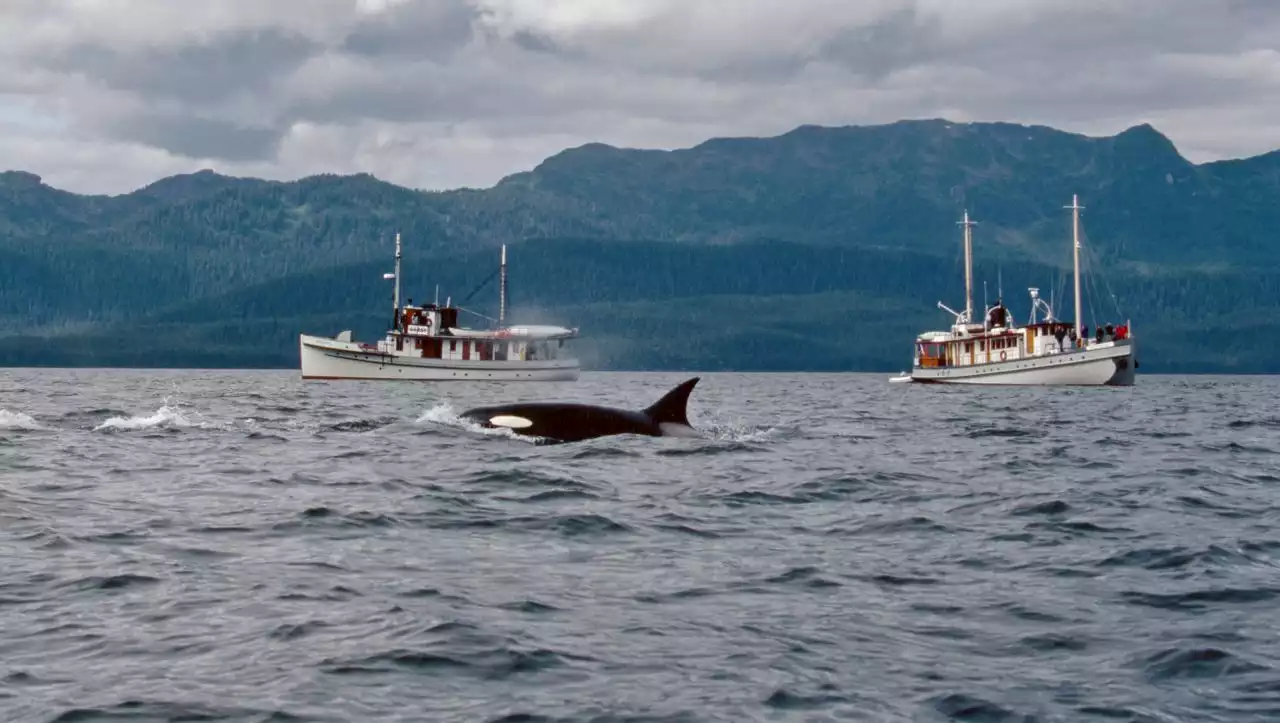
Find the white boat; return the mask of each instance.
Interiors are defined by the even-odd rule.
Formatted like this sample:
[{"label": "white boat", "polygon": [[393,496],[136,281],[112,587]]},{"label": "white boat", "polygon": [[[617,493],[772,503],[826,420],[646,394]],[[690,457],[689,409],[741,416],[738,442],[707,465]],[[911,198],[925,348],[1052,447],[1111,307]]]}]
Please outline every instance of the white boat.
[{"label": "white boat", "polygon": [[[1129,320],[1117,327],[1107,324],[1091,338],[1081,321],[1079,210],[1078,196],[1072,196],[1073,227],[1074,323],[1055,319],[1052,308],[1039,295],[1037,288],[1030,288],[1031,312],[1029,323],[1019,328],[1001,302],[987,309],[983,322],[973,321],[972,282],[972,224],[966,211],[960,224],[964,227],[966,305],[963,312],[956,312],[938,301],[938,307],[952,313],[956,320],[948,331],[928,331],[917,336],[910,379],[914,382],[962,384],[1049,386],[1128,386],[1134,384],[1138,364]],[[1037,311],[1044,311],[1043,319],[1037,319]]]},{"label": "white boat", "polygon": [[420,306],[400,304],[401,241],[397,232],[395,251],[395,272],[383,276],[395,280],[393,325],[384,338],[372,344],[353,340],[350,329],[331,337],[300,334],[299,344],[302,379],[315,380],[507,381],[574,381],[579,377],[580,362],[564,349],[566,342],[578,336],[578,329],[547,325],[503,326],[506,308],[506,246],[501,249],[499,318],[494,329],[472,329],[458,326],[458,313],[463,310],[447,301],[443,306],[436,303]]}]

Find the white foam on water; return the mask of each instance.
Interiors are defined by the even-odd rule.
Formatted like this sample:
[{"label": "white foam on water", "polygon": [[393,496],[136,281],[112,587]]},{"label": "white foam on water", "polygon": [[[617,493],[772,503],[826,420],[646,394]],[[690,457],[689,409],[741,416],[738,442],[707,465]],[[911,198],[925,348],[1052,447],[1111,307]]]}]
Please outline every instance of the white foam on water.
[{"label": "white foam on water", "polygon": [[151,414],[130,416],[116,416],[109,418],[94,428],[94,431],[133,431],[165,427],[188,428],[203,428],[209,426],[203,422],[194,421],[181,409],[180,405],[170,403],[167,399],[165,404]]},{"label": "white foam on water", "polygon": [[777,435],[784,428],[777,426],[761,426],[749,425],[734,421],[724,421],[713,418],[700,420],[695,424],[695,428],[706,438],[718,442],[743,443],[752,443],[763,442],[775,439]]},{"label": "white foam on water", "polygon": [[461,420],[451,406],[447,403],[439,403],[430,408],[419,416],[415,421],[416,424],[430,423],[443,424],[455,426],[467,423],[463,420]]},{"label": "white foam on water", "polygon": [[9,430],[32,431],[45,429],[35,419],[26,413],[18,412],[12,412],[6,409],[0,409],[0,430]]}]

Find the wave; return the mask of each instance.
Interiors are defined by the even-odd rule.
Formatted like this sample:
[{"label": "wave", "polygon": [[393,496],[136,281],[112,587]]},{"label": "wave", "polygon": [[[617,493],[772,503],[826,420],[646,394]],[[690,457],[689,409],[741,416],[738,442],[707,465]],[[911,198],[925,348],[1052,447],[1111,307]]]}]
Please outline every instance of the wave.
[{"label": "wave", "polygon": [[823,708],[838,703],[846,703],[852,701],[848,696],[837,693],[834,684],[825,683],[820,687],[823,692],[812,694],[803,694],[783,688],[776,689],[764,702],[765,706],[783,710],[805,710]]},{"label": "wave", "polygon": [[1163,650],[1148,657],[1141,663],[1145,673],[1153,682],[1170,679],[1187,678],[1208,678],[1219,679],[1244,673],[1260,672],[1268,670],[1268,666],[1247,660],[1232,652],[1216,648],[1191,648],[1175,647]]},{"label": "wave", "polygon": [[602,515],[588,513],[576,514],[507,516],[483,511],[473,511],[464,513],[452,512],[431,514],[427,524],[433,528],[445,530],[470,530],[489,529],[533,534],[550,533],[567,538],[592,538],[624,534],[629,536],[637,531],[632,527]]},{"label": "wave", "polygon": [[785,433],[793,430],[780,426],[756,425],[711,420],[698,422],[695,427],[704,439],[716,442],[749,444],[770,441],[778,441]]},{"label": "wave", "polygon": [[74,410],[66,412],[60,416],[61,422],[65,424],[80,427],[85,425],[94,426],[102,420],[115,416],[129,416],[128,411],[107,407],[88,410]]},{"label": "wave", "polygon": [[161,428],[181,428],[204,427],[203,423],[194,422],[182,412],[180,408],[166,404],[149,415],[125,416],[112,416],[95,427],[92,431],[130,431]]},{"label": "wave", "polygon": [[1035,720],[1030,716],[1025,716],[989,700],[963,693],[952,693],[933,698],[933,706],[936,711],[951,720],[993,721],[1026,721]]},{"label": "wave", "polygon": [[471,623],[447,621],[435,625],[416,635],[410,646],[373,651],[360,655],[327,658],[319,663],[320,670],[330,675],[365,675],[395,672],[424,674],[435,676],[444,673],[468,675],[487,681],[498,681],[515,676],[530,676],[558,668],[572,667],[582,663],[598,662],[595,658],[564,650],[557,650],[523,643],[496,632],[490,632]]},{"label": "wave", "polygon": [[246,719],[278,721],[296,720],[294,716],[283,710],[270,710],[220,706],[195,702],[182,702],[159,700],[128,700],[121,703],[105,707],[73,707],[64,709],[55,717],[51,719],[51,723],[71,723],[75,721],[83,721],[105,719],[201,720]]},{"label": "wave", "polygon": [[65,587],[81,591],[94,591],[117,590],[153,585],[162,582],[159,578],[147,575],[128,573],[107,575],[94,575],[81,578],[65,583]]},{"label": "wave", "polygon": [[398,422],[399,418],[388,416],[382,416],[373,418],[363,418],[343,421],[328,425],[322,430],[333,432],[357,432],[355,433],[374,431]]},{"label": "wave", "polygon": [[13,412],[6,409],[0,409],[0,430],[29,431],[38,431],[46,429],[31,416],[25,413],[19,412]]},{"label": "wave", "polygon": [[1233,550],[1217,545],[1210,545],[1202,549],[1195,549],[1182,546],[1174,546],[1166,548],[1154,547],[1145,547],[1111,555],[1097,564],[1101,567],[1138,567],[1149,570],[1179,569],[1194,566],[1206,568],[1216,567],[1224,568],[1237,564],[1252,564],[1257,562],[1242,550]]},{"label": "wave", "polygon": [[534,470],[515,468],[481,470],[463,477],[464,482],[469,485],[484,485],[499,488],[531,488],[538,487],[556,490],[571,490],[585,492],[594,492],[594,486],[569,477]]},{"label": "wave", "polygon": [[1280,429],[1280,417],[1268,417],[1264,418],[1235,420],[1228,422],[1226,426],[1231,429],[1241,429],[1253,427],[1259,427],[1276,429]]},{"label": "wave", "polygon": [[1172,610],[1200,609],[1225,605],[1257,603],[1261,602],[1270,603],[1280,596],[1280,588],[1254,587],[1242,588],[1215,587],[1183,593],[1151,593],[1140,591],[1123,591],[1120,595],[1121,599],[1132,605]]},{"label": "wave", "polygon": [[[297,431],[302,428],[297,419],[262,420],[252,417],[239,418],[229,422],[206,419],[203,414],[172,402],[166,402],[151,413],[137,413],[111,408],[99,408],[61,413],[51,424],[42,423],[30,414],[0,408],[0,431],[57,431],[127,432],[164,429],[176,430],[199,429],[220,430],[241,429],[249,439],[263,439],[282,441],[286,438],[268,431],[276,428],[282,431]],[[373,430],[396,422],[396,418],[382,417],[371,420],[360,419],[316,428],[320,430],[335,432],[357,432]]]}]

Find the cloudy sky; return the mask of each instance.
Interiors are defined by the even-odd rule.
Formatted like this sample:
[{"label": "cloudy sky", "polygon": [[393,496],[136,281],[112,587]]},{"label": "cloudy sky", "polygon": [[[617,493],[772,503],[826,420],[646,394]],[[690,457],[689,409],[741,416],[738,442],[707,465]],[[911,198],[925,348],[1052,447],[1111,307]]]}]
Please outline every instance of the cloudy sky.
[{"label": "cloudy sky", "polygon": [[39,173],[50,185],[80,192],[122,193],[173,173],[212,168],[227,174],[289,179],[320,172],[369,172],[388,181],[421,188],[483,187],[567,147],[593,141],[633,147],[680,148],[717,135],[777,135],[803,123],[844,126],[923,117],[1041,123],[1088,134],[1108,134],[1148,121],[1170,136],[1185,156],[1197,161],[1251,155],[1280,147],[1280,0],[0,0],[0,168]]}]

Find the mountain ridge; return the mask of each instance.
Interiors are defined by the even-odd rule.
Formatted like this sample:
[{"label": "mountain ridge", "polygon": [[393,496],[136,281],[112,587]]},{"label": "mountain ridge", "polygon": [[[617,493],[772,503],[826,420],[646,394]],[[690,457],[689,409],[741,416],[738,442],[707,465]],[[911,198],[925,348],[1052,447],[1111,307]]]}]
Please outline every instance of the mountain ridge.
[{"label": "mountain ridge", "polygon": [[1280,148],[1251,155],[1218,159],[1197,163],[1182,156],[1175,142],[1149,122],[1140,122],[1110,134],[1096,135],[1064,130],[1045,124],[1004,121],[955,121],[941,117],[902,119],[881,124],[849,124],[834,126],[805,123],[786,131],[769,136],[732,135],[711,137],[691,145],[669,148],[656,148],[612,145],[598,140],[567,147],[547,157],[532,168],[507,174],[487,187],[460,186],[438,189],[427,189],[393,183],[367,171],[355,171],[348,173],[323,172],[282,179],[229,175],[208,167],[161,177],[137,188],[116,193],[81,193],[50,185],[38,173],[22,169],[0,170],[0,189],[12,180],[86,198],[115,198],[148,191],[169,181],[215,179],[238,182],[284,185],[326,179],[349,179],[366,177],[387,185],[432,195],[475,192],[492,190],[513,179],[533,173],[550,161],[582,151],[606,150],[626,153],[677,154],[713,148],[726,144],[769,142],[812,133],[889,129],[897,127],[942,128],[975,127],[1006,130],[1043,132],[1090,141],[1102,141],[1140,134],[1158,138],[1179,158],[1188,165],[1199,168],[1269,159],[1280,163]]}]

